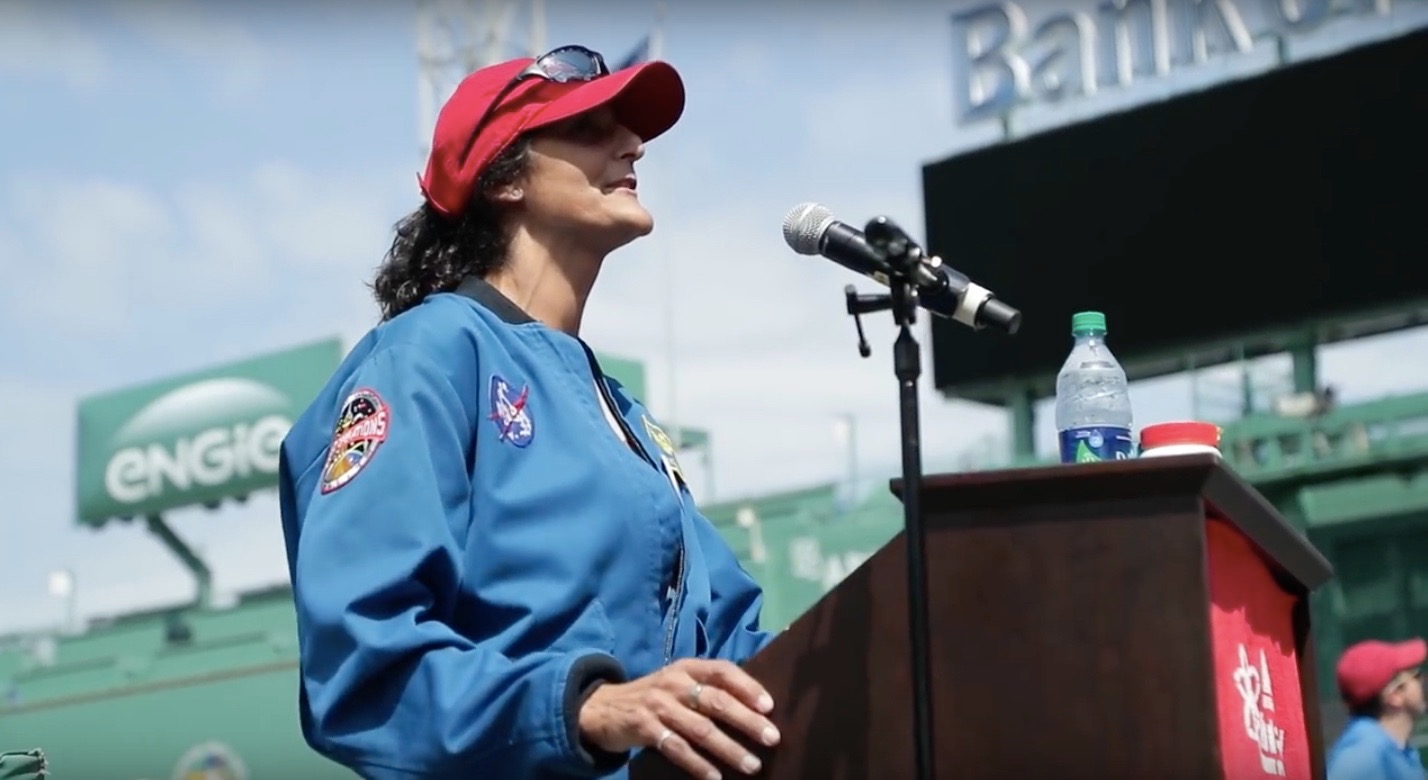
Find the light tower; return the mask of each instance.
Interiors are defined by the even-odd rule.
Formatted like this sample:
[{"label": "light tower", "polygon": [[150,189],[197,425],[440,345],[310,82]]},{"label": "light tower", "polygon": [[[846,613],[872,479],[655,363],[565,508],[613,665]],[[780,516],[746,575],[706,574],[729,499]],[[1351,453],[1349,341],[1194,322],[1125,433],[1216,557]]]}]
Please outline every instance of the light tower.
[{"label": "light tower", "polygon": [[544,0],[416,0],[416,25],[418,68],[419,131],[418,146],[423,161],[428,153],[435,119],[441,106],[464,76],[481,67],[513,57],[530,56],[545,49]]}]

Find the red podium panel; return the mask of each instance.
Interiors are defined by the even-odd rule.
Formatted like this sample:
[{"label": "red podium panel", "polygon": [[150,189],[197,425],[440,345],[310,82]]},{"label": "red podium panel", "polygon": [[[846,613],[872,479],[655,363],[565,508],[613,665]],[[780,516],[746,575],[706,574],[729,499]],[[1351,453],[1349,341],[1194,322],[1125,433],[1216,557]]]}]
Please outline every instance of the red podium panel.
[{"label": "red podium panel", "polygon": [[1270,566],[1245,536],[1227,522],[1212,518],[1207,523],[1211,629],[1224,777],[1228,779],[1264,777],[1297,779],[1314,777],[1305,719],[1294,624],[1296,596],[1276,582]]}]

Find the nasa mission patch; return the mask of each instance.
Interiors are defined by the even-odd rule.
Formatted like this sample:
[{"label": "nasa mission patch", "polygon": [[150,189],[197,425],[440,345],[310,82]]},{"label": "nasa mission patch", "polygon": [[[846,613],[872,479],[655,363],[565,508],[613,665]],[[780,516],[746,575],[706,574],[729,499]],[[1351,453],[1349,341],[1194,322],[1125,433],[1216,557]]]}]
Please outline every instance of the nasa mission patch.
[{"label": "nasa mission patch", "polygon": [[373,389],[361,388],[351,393],[344,402],[338,417],[322,474],[321,493],[327,494],[350,482],[372,459],[387,436],[390,417],[389,407]]},{"label": "nasa mission patch", "polygon": [[493,374],[490,381],[489,400],[491,410],[489,418],[496,428],[499,441],[511,444],[518,448],[525,448],[531,443],[534,433],[534,422],[528,405],[530,398],[530,385],[522,385],[519,391],[515,390],[511,382],[500,376]]}]

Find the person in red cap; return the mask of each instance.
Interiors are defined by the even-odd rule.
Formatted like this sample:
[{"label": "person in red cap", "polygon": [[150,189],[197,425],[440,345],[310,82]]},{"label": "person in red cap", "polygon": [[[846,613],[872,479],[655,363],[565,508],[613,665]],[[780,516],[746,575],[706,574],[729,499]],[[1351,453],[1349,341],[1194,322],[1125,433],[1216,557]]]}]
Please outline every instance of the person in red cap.
[{"label": "person in red cap", "polygon": [[776,745],[771,696],[739,666],[773,639],[759,624],[763,593],[690,495],[672,442],[645,407],[605,373],[579,333],[586,302],[608,254],[653,230],[653,218],[639,200],[636,166],[649,142],[672,127],[684,110],[684,83],[670,64],[647,62],[612,73],[597,52],[573,46],[480,69],[461,82],[438,116],[419,209],[397,224],[393,244],[372,285],[383,319],[358,344],[283,441],[279,481],[282,519],[301,642],[299,703],[305,739],[320,752],[370,779],[623,777],[633,751],[653,749],[698,778],[719,777],[716,765],[752,775],[762,766],[744,744]]},{"label": "person in red cap", "polygon": [[1428,656],[1428,646],[1422,638],[1402,642],[1363,641],[1348,648],[1339,659],[1336,672],[1340,693],[1350,712],[1350,722],[1329,752],[1326,772],[1329,780],[1423,780],[1425,775],[1418,751],[1409,744],[1409,738],[1418,719],[1428,710],[1421,668]]}]

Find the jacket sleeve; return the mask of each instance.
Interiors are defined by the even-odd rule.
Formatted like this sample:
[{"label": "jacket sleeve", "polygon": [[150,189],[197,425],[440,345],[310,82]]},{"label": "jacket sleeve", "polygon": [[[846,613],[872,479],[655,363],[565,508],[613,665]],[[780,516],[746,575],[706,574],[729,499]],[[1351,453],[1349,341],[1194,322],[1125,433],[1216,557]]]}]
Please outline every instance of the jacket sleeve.
[{"label": "jacket sleeve", "polygon": [[347,446],[328,447],[348,462],[329,471],[329,456],[320,457],[298,482],[298,500],[308,499],[296,547],[293,580],[301,649],[302,720],[305,737],[314,748],[370,779],[474,777],[599,776],[619,767],[629,756],[593,752],[581,746],[576,715],[586,693],[601,681],[624,681],[618,661],[600,652],[530,652],[512,658],[449,627],[463,577],[464,539],[472,504],[470,476],[480,393],[458,391],[447,377],[458,371],[404,345],[372,353],[350,382],[344,408],[363,398],[379,399],[377,420],[359,431],[370,449],[364,454]]},{"label": "jacket sleeve", "polygon": [[742,664],[769,643],[777,634],[760,629],[760,615],[763,603],[762,588],[742,566],[731,548],[710,522],[700,514],[696,519],[698,539],[708,570],[712,593],[709,621],[705,627],[710,647],[708,655]]}]

